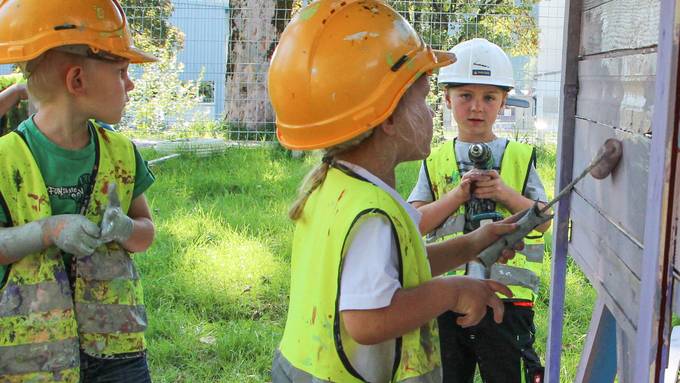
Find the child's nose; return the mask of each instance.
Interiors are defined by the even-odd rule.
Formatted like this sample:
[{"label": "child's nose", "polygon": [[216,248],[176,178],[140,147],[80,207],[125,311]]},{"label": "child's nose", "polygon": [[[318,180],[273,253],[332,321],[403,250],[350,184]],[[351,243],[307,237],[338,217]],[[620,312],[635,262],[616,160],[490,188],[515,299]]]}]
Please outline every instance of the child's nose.
[{"label": "child's nose", "polygon": [[135,87],[134,82],[129,78],[128,77],[126,87],[126,91],[128,92],[132,91]]}]

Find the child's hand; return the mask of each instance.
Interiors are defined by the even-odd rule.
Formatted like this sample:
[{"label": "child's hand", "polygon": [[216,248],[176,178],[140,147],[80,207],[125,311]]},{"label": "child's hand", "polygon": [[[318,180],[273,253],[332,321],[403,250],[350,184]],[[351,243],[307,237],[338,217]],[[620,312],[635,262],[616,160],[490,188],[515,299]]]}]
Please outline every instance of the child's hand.
[{"label": "child's hand", "polygon": [[461,204],[471,200],[471,187],[473,184],[476,185],[481,181],[489,181],[490,177],[481,172],[474,170],[469,171],[462,176],[459,185],[448,193],[454,193],[456,198]]},{"label": "child's hand", "polygon": [[108,190],[109,204],[107,205],[101,225],[101,240],[105,243],[115,241],[121,244],[127,241],[132,234],[134,228],[134,224],[131,218],[126,215],[122,210],[120,206],[120,201],[116,189],[116,183],[112,183],[108,185]]},{"label": "child's hand", "polygon": [[495,293],[498,292],[508,297],[512,297],[512,292],[504,285],[498,282],[491,280],[483,280],[467,277],[448,277],[452,280],[450,282],[456,293],[456,300],[451,310],[463,315],[455,321],[461,326],[466,327],[476,325],[486,314],[487,310],[487,306],[492,308],[494,313],[494,319],[496,323],[501,323],[504,311],[504,307],[502,302]]},{"label": "child's hand", "polygon": [[65,252],[78,256],[84,256],[91,255],[103,242],[100,238],[100,230],[98,226],[82,215],[74,214],[63,214],[47,218],[43,227],[43,235],[49,239],[49,245],[54,245]]},{"label": "child's hand", "polygon": [[30,97],[29,96],[27,88],[25,84],[15,84],[11,86],[10,87],[16,96],[18,101],[22,100],[26,100]]},{"label": "child's hand", "polygon": [[[468,234],[467,235],[471,237],[471,243],[474,244],[474,249],[473,253],[476,255],[499,239],[503,235],[513,231],[518,227],[515,223],[522,215],[523,212],[520,212],[504,219],[504,220],[487,224]],[[521,241],[516,244],[512,250],[503,248],[501,256],[498,262],[504,263],[515,257],[515,251],[519,251],[523,249],[525,244]]]},{"label": "child's hand", "polygon": [[510,193],[514,193],[514,191],[503,182],[499,174],[496,170],[488,170],[483,173],[489,178],[485,180],[480,180],[475,183],[474,197],[482,199],[490,199],[502,203],[506,201]]}]

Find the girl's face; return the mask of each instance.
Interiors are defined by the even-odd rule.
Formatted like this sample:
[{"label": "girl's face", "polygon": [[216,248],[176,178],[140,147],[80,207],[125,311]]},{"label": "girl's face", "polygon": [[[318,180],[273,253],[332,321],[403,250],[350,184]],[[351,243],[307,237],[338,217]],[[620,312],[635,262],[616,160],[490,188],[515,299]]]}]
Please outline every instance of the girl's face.
[{"label": "girl's face", "polygon": [[468,84],[447,89],[446,97],[447,107],[452,110],[453,116],[458,126],[460,134],[462,140],[470,142],[485,141],[493,138],[492,127],[495,122],[499,112],[505,103],[507,92],[496,86],[488,85]]},{"label": "girl's face", "polygon": [[430,91],[428,76],[423,75],[411,85],[409,89],[404,95],[393,116],[397,125],[398,141],[402,144],[399,150],[399,156],[401,161],[407,161],[425,159],[430,153],[430,149],[433,131],[433,119],[434,113],[427,103],[426,98]]}]

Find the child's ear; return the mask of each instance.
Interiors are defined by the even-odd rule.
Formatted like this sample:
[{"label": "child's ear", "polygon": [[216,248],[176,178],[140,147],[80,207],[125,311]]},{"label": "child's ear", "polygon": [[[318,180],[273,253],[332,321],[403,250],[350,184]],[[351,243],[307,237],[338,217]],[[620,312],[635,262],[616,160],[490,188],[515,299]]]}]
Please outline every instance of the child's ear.
[{"label": "child's ear", "polygon": [[506,105],[506,103],[508,96],[508,92],[503,92],[502,102],[501,105],[500,110],[504,109]]},{"label": "child's ear", "polygon": [[85,90],[85,80],[84,71],[82,66],[72,66],[67,70],[65,78],[67,91],[73,95],[82,95]]},{"label": "child's ear", "polygon": [[448,89],[446,89],[445,92],[445,98],[446,106],[450,111],[452,108],[452,106],[450,93]]},{"label": "child's ear", "polygon": [[395,117],[394,112],[393,114],[389,116],[386,120],[381,123],[379,127],[381,128],[386,135],[391,136],[396,134],[396,130]]}]

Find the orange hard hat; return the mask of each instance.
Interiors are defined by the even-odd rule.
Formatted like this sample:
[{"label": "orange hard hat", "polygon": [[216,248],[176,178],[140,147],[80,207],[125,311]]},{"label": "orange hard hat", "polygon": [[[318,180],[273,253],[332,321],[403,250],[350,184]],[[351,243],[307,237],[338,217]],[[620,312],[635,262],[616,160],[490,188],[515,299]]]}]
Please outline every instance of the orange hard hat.
[{"label": "orange hard hat", "polygon": [[455,61],[455,56],[447,52],[434,51],[424,43],[409,23],[391,7],[379,0],[319,0],[302,9],[286,27],[272,58],[268,78],[268,90],[276,116],[278,140],[285,146],[292,149],[315,149],[326,148],[346,141],[378,125],[389,117],[408,88],[420,75]]},{"label": "orange hard hat", "polygon": [[40,1],[0,0],[0,64],[18,63],[31,61],[50,49],[68,45],[88,45],[94,53],[103,52],[129,60],[133,63],[157,61],[155,57],[136,48],[133,44],[124,12],[117,0],[58,0]]}]

